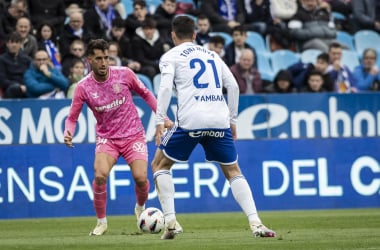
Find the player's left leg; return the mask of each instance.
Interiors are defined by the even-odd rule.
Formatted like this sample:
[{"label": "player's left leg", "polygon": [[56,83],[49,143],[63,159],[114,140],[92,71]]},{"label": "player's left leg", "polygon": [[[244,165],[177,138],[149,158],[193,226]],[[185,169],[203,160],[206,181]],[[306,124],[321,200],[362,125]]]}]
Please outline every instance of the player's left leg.
[{"label": "player's left leg", "polygon": [[138,134],[132,138],[126,138],[118,145],[122,156],[130,166],[135,185],[136,202],[134,211],[135,213],[136,219],[138,219],[145,208],[145,204],[147,200],[149,191],[150,185],[149,181],[147,177],[148,159],[148,153],[145,136],[142,132],[141,134]]},{"label": "player's left leg", "polygon": [[95,158],[94,167],[95,173],[95,177],[93,183],[93,188],[94,198],[93,203],[97,218],[97,224],[93,231],[90,232],[90,235],[95,235],[99,236],[104,234],[107,230],[106,206],[107,204],[107,188],[106,184],[109,173],[116,161],[114,157],[106,153],[102,152],[97,152]]},{"label": "player's left leg", "polygon": [[135,190],[136,198],[135,213],[136,219],[138,219],[145,208],[145,204],[148,198],[149,188],[150,190],[150,185],[149,181],[147,177],[147,169],[148,165],[147,161],[143,160],[135,160],[129,164],[131,169],[133,178],[135,183]]},{"label": "player's left leg", "polygon": [[237,160],[237,151],[232,137],[232,133],[230,129],[227,129],[222,131],[218,130],[214,130],[210,135],[202,139],[201,143],[205,151],[207,161],[215,161],[219,163],[226,178],[229,181],[234,198],[247,216],[254,236],[269,237],[274,237],[275,233],[264,226],[259,218],[255,203],[250,186],[238,167]]},{"label": "player's left leg", "polygon": [[221,165],[224,174],[227,179],[230,182],[231,190],[235,199],[242,209],[248,218],[249,224],[253,234],[256,237],[275,237],[276,234],[273,230],[269,229],[263,225],[259,217],[253,196],[250,186],[238,167],[237,163],[230,165]]}]

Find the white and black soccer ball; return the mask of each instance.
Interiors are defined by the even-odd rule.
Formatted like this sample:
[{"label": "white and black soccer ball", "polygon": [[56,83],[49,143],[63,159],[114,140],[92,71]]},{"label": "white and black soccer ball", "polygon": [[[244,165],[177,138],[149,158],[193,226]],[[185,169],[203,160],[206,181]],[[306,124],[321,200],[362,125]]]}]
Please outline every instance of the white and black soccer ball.
[{"label": "white and black soccer ball", "polygon": [[164,216],[160,209],[153,207],[149,207],[144,210],[141,214],[137,222],[137,227],[144,233],[153,233],[151,234],[159,233],[163,230],[165,225],[164,222]]}]

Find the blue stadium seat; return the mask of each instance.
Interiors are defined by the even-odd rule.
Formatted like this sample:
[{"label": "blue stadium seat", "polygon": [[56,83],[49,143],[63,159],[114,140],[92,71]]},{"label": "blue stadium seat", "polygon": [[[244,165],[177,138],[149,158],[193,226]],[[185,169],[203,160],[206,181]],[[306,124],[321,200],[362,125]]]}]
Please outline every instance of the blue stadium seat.
[{"label": "blue stadium seat", "polygon": [[145,1],[146,3],[147,9],[150,14],[154,14],[154,13],[157,8],[162,2],[162,0],[147,0]]},{"label": "blue stadium seat", "polygon": [[121,3],[124,5],[126,12],[127,17],[128,15],[133,13],[133,1],[131,0],[122,0]]},{"label": "blue stadium seat", "polygon": [[292,51],[288,50],[277,50],[271,53],[271,61],[274,75],[276,75],[280,69],[287,69],[289,66],[294,64],[300,61],[299,56],[298,58],[297,54]]},{"label": "blue stadium seat", "polygon": [[266,55],[270,54],[269,53],[266,46],[265,41],[262,35],[256,32],[249,31],[248,33],[247,31],[247,38],[246,43],[247,43],[255,49],[256,53],[260,53]]},{"label": "blue stadium seat", "polygon": [[356,51],[343,50],[342,58],[341,60],[342,64],[347,66],[351,71],[352,73],[354,69],[354,68],[360,64],[359,57]]},{"label": "blue stadium seat", "polygon": [[323,52],[317,49],[308,49],[306,50],[305,50],[300,54],[301,60],[304,63],[311,63],[315,64],[317,59],[318,55],[322,53]]},{"label": "blue stadium seat", "polygon": [[224,38],[225,42],[225,46],[232,42],[233,40],[231,35],[227,33],[223,32],[210,32],[210,36],[214,36],[218,35]]},{"label": "blue stadium seat", "polygon": [[154,93],[152,81],[147,76],[143,74],[137,73],[139,74],[136,74],[140,81],[153,93]]},{"label": "blue stadium seat", "polygon": [[272,66],[271,68],[269,57],[266,55],[261,53],[257,53],[256,55],[257,57],[256,62],[257,60],[257,68],[263,79],[263,75],[265,75],[267,79],[266,79],[267,81],[269,77],[272,81],[274,76]]},{"label": "blue stadium seat", "polygon": [[349,50],[355,51],[354,40],[353,36],[347,32],[341,31],[337,31],[337,38],[336,36],[337,41],[339,41],[342,45],[346,46]]},{"label": "blue stadium seat", "polygon": [[370,30],[360,30],[355,33],[354,36],[355,47],[358,54],[362,55],[363,51],[367,48],[371,48],[375,49],[379,51],[380,49],[380,35],[374,31]]}]

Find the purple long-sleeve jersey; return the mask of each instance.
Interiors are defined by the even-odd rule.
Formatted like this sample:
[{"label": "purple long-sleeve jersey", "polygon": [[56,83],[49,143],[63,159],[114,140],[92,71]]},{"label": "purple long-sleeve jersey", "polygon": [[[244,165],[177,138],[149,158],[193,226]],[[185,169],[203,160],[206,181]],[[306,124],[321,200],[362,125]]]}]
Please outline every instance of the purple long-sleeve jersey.
[{"label": "purple long-sleeve jersey", "polygon": [[96,129],[97,137],[113,139],[120,138],[126,138],[137,134],[144,133],[144,128],[140,119],[132,97],[132,90],[141,96],[155,113],[157,104],[156,99],[152,93],[147,89],[143,83],[139,81],[134,73],[129,69],[125,67],[109,67],[109,72],[108,79],[103,82],[96,81],[92,72],[79,82],[75,90],[73,97],[70,111],[65,123],[65,136],[69,130],[71,134],[74,135],[76,124],[84,103],[91,109],[97,121]]}]

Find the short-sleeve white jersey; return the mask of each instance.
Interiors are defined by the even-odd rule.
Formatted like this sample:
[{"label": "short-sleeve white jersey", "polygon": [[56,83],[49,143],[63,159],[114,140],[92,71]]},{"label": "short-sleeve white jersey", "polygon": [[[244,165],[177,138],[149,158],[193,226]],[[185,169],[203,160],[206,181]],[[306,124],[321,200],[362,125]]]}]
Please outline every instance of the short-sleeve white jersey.
[{"label": "short-sleeve white jersey", "polygon": [[[196,45],[190,42],[185,42],[173,48],[162,56],[160,62],[161,80],[157,100],[158,104],[157,108],[156,119],[156,124],[163,124],[166,116],[166,112],[170,102],[173,86],[177,93],[177,103],[178,107],[176,117],[176,122],[179,127],[190,130],[195,129],[222,129],[229,128],[231,123],[236,123],[238,105],[239,91],[237,83],[228,67],[217,54],[201,46]],[[223,87],[227,88],[228,100],[228,106],[223,93]]]}]

